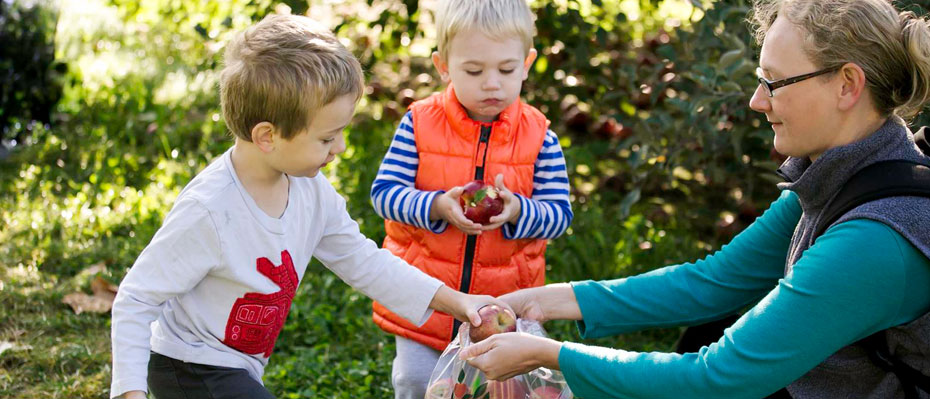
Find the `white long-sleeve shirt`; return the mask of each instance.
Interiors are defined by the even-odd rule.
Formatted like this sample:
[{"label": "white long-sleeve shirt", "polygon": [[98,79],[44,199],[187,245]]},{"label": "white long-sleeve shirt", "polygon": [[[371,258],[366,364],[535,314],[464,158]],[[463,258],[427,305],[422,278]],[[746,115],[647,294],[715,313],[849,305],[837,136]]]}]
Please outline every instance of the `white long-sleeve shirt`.
[{"label": "white long-sleeve shirt", "polygon": [[150,351],[187,362],[245,369],[259,382],[297,288],[311,257],[315,257],[347,283],[415,324],[423,324],[431,314],[428,305],[442,283],[405,263],[363,236],[346,210],[346,203],[321,173],[312,178],[289,177],[289,195],[286,209],[280,218],[272,218],[262,211],[243,187],[233,168],[229,150],[200,173],[183,189],[161,227],[122,281],[112,312],[112,342],[113,368],[111,398],[132,390],[147,391],[146,378]]}]

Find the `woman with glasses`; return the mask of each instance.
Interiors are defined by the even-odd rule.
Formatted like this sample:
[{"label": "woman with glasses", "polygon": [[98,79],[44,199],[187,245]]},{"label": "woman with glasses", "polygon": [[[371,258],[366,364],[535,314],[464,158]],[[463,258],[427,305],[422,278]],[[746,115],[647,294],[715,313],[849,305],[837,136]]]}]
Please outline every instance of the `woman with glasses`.
[{"label": "woman with glasses", "polygon": [[[517,333],[498,334],[464,350],[462,355],[491,378],[503,379],[541,366],[561,370],[575,395],[585,398],[760,398],[765,396],[804,398],[877,398],[930,397],[921,387],[930,371],[930,197],[893,197],[871,202],[849,211],[817,237],[813,237],[822,209],[852,175],[863,167],[890,159],[930,164],[903,123],[930,102],[930,28],[927,20],[900,12],[884,0],[757,0],[753,13],[761,48],[758,86],[749,107],[766,115],[775,133],[775,150],[790,157],[778,170],[787,181],[779,185],[783,193],[758,220],[716,253],[696,262],[662,268],[642,275],[609,281],[554,284],[520,291],[500,297],[522,317],[542,320],[574,319],[584,338],[614,335],[647,328],[698,324],[719,319],[751,306],[718,340],[692,353],[641,353],[551,340]],[[876,333],[887,340],[883,348],[890,362],[906,362],[913,374],[886,369],[857,342]]]}]

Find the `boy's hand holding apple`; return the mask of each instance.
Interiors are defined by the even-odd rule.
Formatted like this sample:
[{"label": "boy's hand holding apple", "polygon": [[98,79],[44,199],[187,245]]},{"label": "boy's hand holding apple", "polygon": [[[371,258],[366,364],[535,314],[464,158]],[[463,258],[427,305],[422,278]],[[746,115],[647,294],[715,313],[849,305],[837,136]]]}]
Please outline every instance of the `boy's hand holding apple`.
[{"label": "boy's hand holding apple", "polygon": [[432,203],[430,210],[430,220],[443,219],[463,232],[470,235],[476,235],[482,232],[481,225],[466,218],[461,203],[461,197],[464,191],[464,187],[455,187],[444,193],[437,196]]},{"label": "boy's hand holding apple", "polygon": [[494,305],[501,309],[506,309],[510,314],[514,314],[509,305],[497,298],[487,295],[475,295],[462,293],[443,284],[439,289],[434,296],[429,308],[451,315],[456,319],[465,322],[469,322],[473,328],[481,326],[483,322],[482,318],[479,314],[479,310],[488,305]]}]

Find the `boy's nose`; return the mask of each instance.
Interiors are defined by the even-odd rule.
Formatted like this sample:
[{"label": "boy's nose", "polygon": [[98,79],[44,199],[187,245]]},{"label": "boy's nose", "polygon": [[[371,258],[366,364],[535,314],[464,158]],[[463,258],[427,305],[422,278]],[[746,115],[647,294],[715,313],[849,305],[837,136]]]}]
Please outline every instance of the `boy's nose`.
[{"label": "boy's nose", "polygon": [[334,144],[331,148],[331,154],[336,155],[343,153],[346,149],[346,141],[343,133],[336,138],[336,142]]},{"label": "boy's nose", "polygon": [[484,82],[482,86],[483,90],[494,90],[499,89],[501,85],[501,81],[500,77],[496,74],[492,73]]}]

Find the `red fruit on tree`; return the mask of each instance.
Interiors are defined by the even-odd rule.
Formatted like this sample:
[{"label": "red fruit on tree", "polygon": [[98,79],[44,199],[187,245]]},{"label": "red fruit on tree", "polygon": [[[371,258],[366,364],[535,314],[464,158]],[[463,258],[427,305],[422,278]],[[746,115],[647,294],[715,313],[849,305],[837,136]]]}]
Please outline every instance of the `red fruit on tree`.
[{"label": "red fruit on tree", "polygon": [[503,211],[503,201],[500,196],[498,190],[493,186],[487,185],[482,181],[478,180],[474,180],[463,186],[463,192],[461,196],[461,203],[465,217],[472,221],[483,225],[488,224],[490,218],[499,214]]},{"label": "red fruit on tree", "polygon": [[504,332],[512,332],[516,331],[516,320],[512,314],[496,305],[487,305],[479,309],[478,313],[481,318],[481,324],[477,327],[471,326],[469,332],[469,337],[472,342],[479,342],[492,335]]}]

